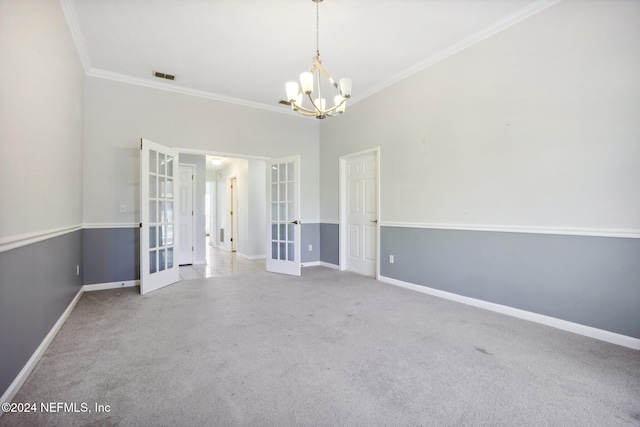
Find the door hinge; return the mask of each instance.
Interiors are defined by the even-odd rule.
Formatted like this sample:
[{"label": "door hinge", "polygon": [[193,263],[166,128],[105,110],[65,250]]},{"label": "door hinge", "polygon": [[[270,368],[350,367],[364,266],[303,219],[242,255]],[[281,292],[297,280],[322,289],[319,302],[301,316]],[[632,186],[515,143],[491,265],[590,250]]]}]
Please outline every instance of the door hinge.
[{"label": "door hinge", "polygon": [[231,210],[230,215],[233,215],[233,212]]},{"label": "door hinge", "polygon": [[143,147],[143,143],[141,138],[140,143],[140,148],[142,151]]},{"label": "door hinge", "polygon": [[194,215],[194,211],[192,209],[192,217]]},{"label": "door hinge", "polygon": [[139,228],[142,228],[142,223],[140,223],[139,226]]},{"label": "door hinge", "polygon": [[194,179],[194,175],[192,175],[192,182]]},{"label": "door hinge", "polygon": [[192,245],[192,253],[194,251],[194,247]]}]

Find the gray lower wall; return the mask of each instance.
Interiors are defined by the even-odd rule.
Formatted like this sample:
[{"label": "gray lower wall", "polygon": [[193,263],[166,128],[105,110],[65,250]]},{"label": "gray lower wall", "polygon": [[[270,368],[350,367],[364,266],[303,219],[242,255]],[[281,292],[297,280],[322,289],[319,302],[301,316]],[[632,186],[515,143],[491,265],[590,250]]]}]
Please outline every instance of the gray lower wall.
[{"label": "gray lower wall", "polygon": [[[78,231],[1,253],[0,254],[0,396],[6,391],[65,310],[82,287],[82,230]],[[76,265],[80,265],[80,275],[76,274]]]},{"label": "gray lower wall", "polygon": [[[316,223],[303,223],[301,231],[301,262],[315,262],[320,260],[321,243],[320,242],[320,224]],[[312,245],[312,251],[308,250],[309,245]]]},{"label": "gray lower wall", "polygon": [[[640,239],[493,232],[381,227],[381,275],[404,281],[553,317],[633,337],[640,338]],[[395,264],[389,264],[389,254],[394,254]]]},{"label": "gray lower wall", "polygon": [[94,284],[124,281],[139,280],[139,263],[140,233],[139,228],[97,228],[93,229],[85,229],[83,235],[84,284]]},{"label": "gray lower wall", "polygon": [[320,239],[320,261],[331,264],[339,265],[339,224],[334,224],[322,223],[319,225]]}]

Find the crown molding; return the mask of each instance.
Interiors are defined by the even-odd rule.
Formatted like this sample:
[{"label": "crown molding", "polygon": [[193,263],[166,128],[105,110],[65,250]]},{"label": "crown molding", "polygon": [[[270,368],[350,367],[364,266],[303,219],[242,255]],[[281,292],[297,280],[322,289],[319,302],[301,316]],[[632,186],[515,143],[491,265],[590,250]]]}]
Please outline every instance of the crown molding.
[{"label": "crown molding", "polygon": [[369,89],[350,99],[350,104],[352,105],[394,84],[430,67],[435,64],[494,35],[538,13],[560,2],[562,0],[537,0],[491,25],[461,40],[418,63],[390,77],[375,85]]},{"label": "crown molding", "polygon": [[233,97],[222,95],[181,86],[169,83],[117,73],[100,69],[92,68],[87,73],[88,76],[96,77],[125,83],[145,87],[151,88],[198,97],[212,100],[265,110],[282,114],[293,115],[293,112],[289,109],[279,107]]},{"label": "crown molding", "polygon": [[[141,78],[100,69],[93,67],[78,20],[73,0],[60,0],[61,5],[85,73],[90,76],[151,88],[233,104],[299,117],[296,113],[289,109],[199,90],[144,78]],[[499,21],[450,46],[418,63],[392,76],[349,100],[352,105],[453,55],[522,21],[558,3],[563,0],[537,0]]]},{"label": "crown molding", "polygon": [[72,0],[59,0],[68,25],[73,40],[82,65],[85,73],[92,69],[91,61],[78,20],[76,10]]}]

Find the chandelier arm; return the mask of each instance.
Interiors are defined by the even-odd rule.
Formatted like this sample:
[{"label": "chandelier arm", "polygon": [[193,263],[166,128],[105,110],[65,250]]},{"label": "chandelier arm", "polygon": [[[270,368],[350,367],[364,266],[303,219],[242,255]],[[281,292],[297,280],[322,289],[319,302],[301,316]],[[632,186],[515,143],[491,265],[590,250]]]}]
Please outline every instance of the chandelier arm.
[{"label": "chandelier arm", "polygon": [[343,98],[342,102],[341,102],[337,105],[336,105],[329,109],[324,111],[324,114],[328,114],[333,112],[340,107],[346,102],[346,99]]},{"label": "chandelier arm", "polygon": [[322,110],[319,108],[318,107],[311,96],[311,94],[307,94],[308,97],[311,103],[315,109],[315,111],[319,113],[324,114],[323,110]]},{"label": "chandelier arm", "polygon": [[328,72],[321,63],[318,56],[317,56],[313,58],[314,64],[313,68],[318,70],[322,72],[325,77],[336,89],[340,90],[338,85],[337,83]]},{"label": "chandelier arm", "polygon": [[[307,108],[302,106],[303,105],[294,104],[296,109],[299,110],[315,115],[317,114],[317,111],[313,110]],[[300,114],[302,114],[301,112]]]},{"label": "chandelier arm", "polygon": [[303,116],[308,117],[317,117],[317,114],[315,113],[304,113],[299,111],[297,112]]}]

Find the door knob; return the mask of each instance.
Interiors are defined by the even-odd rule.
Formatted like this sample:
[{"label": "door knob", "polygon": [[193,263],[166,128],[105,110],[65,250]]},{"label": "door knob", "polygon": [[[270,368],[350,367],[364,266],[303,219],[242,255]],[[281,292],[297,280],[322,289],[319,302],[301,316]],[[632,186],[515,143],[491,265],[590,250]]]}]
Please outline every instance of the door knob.
[{"label": "door knob", "polygon": [[371,222],[373,223],[377,223],[377,218],[376,220],[372,220]]},{"label": "door knob", "polygon": [[297,220],[295,220],[290,223],[298,225],[300,222]]}]

